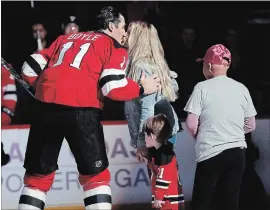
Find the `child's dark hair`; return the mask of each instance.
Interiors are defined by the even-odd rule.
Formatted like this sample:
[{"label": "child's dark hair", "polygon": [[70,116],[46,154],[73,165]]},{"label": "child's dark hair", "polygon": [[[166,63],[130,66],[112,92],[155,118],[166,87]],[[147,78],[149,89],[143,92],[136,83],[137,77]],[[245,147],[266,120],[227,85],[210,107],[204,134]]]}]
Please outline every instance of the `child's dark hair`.
[{"label": "child's dark hair", "polygon": [[148,118],[144,125],[143,130],[147,135],[154,134],[156,137],[158,142],[162,144],[167,144],[168,140],[170,137],[172,133],[172,129],[169,122],[167,118],[164,114],[159,114],[157,115],[153,116],[155,117]]}]

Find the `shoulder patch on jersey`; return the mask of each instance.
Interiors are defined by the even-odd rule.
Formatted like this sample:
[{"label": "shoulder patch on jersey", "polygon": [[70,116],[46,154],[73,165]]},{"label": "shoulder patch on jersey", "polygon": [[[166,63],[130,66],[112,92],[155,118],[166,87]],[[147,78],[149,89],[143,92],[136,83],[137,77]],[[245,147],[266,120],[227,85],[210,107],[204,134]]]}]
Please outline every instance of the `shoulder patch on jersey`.
[{"label": "shoulder patch on jersey", "polygon": [[112,40],[115,48],[119,48],[128,49],[122,45],[116,40],[112,37],[105,33],[101,31],[94,31],[94,33],[100,33],[106,36]]},{"label": "shoulder patch on jersey", "polygon": [[126,62],[126,58],[127,57],[123,56],[123,62],[120,63],[120,68],[123,69],[123,67]]}]

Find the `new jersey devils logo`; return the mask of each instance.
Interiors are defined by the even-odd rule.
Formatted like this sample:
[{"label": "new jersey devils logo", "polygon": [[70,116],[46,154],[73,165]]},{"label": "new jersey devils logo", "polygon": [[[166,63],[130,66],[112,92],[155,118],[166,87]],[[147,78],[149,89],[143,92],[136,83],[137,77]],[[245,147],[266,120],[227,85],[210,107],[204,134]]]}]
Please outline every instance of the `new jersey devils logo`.
[{"label": "new jersey devils logo", "polygon": [[120,64],[121,69],[123,69],[123,67],[125,63],[125,56],[123,56],[123,62],[121,63]]}]

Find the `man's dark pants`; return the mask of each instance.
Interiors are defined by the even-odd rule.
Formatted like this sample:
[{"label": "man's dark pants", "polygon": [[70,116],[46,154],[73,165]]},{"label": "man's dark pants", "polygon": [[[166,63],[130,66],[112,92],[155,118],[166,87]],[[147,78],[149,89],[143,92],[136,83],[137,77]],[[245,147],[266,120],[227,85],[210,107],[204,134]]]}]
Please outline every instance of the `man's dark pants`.
[{"label": "man's dark pants", "polygon": [[192,210],[210,210],[214,206],[216,210],[239,210],[239,195],[243,172],[245,167],[245,149],[237,147],[237,148],[227,149],[221,153],[209,159],[197,163],[193,192],[192,201]]}]

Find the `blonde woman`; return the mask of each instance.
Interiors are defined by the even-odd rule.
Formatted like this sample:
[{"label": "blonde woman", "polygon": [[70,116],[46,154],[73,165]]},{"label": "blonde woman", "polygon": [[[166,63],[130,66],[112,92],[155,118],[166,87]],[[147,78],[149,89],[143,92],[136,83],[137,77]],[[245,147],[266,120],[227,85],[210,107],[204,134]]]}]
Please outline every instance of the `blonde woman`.
[{"label": "blonde woman", "polygon": [[[147,77],[151,75],[155,74],[160,78],[161,82],[160,88],[158,92],[148,95],[143,96],[131,101],[125,102],[125,114],[128,124],[131,137],[131,142],[134,147],[137,148],[137,159],[142,162],[145,159],[143,158],[148,152],[145,146],[145,135],[142,131],[144,122],[150,117],[154,116],[155,112],[155,105],[162,100],[167,100],[171,102],[175,101],[177,97],[178,86],[176,80],[177,74],[169,69],[164,57],[164,52],[156,29],[153,25],[140,21],[130,23],[127,31],[126,44],[129,54],[129,63],[126,70],[127,77],[132,79],[135,81],[139,81],[142,74],[143,74]],[[173,126],[172,138],[170,140],[171,143],[175,144],[176,138],[176,134],[179,130],[179,125],[177,116],[170,104],[163,109],[171,109],[172,116],[174,122],[172,126]]]}]

